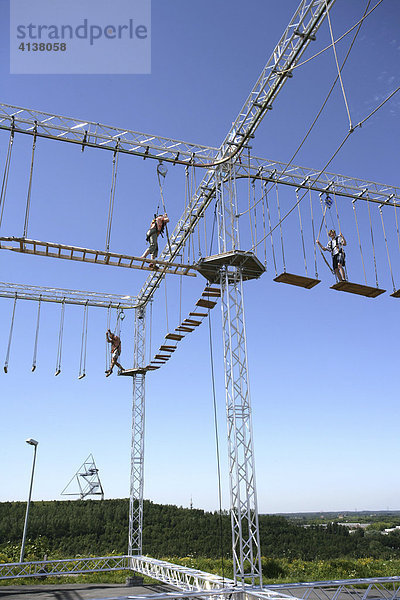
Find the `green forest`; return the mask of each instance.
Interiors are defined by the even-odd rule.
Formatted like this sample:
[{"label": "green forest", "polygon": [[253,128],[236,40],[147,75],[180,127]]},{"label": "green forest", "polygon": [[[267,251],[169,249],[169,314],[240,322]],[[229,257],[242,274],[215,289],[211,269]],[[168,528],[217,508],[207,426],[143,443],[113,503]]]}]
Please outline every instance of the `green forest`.
[{"label": "green forest", "polygon": [[[367,528],[349,532],[348,528],[333,521],[318,523],[318,518],[260,515],[260,534],[265,580],[289,580],[294,581],[351,577],[381,576],[398,574],[400,563],[400,530],[386,535],[381,534],[382,528],[400,524],[399,516],[383,517],[378,515]],[[50,559],[78,556],[97,556],[126,553],[129,503],[126,498],[100,501],[44,501],[31,503],[25,560],[43,560],[45,555]],[[144,505],[143,553],[211,572],[220,572],[224,568],[227,576],[231,576],[231,531],[229,514],[157,504],[145,500]],[[23,502],[0,502],[0,562],[18,562],[26,506]]]}]

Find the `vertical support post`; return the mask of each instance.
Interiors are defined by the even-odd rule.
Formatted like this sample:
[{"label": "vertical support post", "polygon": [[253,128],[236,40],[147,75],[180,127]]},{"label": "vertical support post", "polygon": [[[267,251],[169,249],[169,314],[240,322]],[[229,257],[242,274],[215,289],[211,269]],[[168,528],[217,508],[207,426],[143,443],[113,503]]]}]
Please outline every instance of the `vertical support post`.
[{"label": "vertical support post", "polygon": [[[144,472],[144,434],[145,412],[145,373],[133,375],[133,396],[132,419],[130,495],[128,556],[142,555],[143,504]],[[135,310],[134,355],[134,368],[143,366],[145,361],[146,321],[145,307],[139,306]]]},{"label": "vertical support post", "polygon": [[[252,424],[243,295],[242,274],[241,269],[236,267],[225,267],[221,272],[223,343],[224,355],[229,466],[231,504],[230,511],[231,515],[234,579],[236,584],[262,585],[261,559],[253,441]],[[236,186],[234,174],[234,165],[216,173],[219,241],[219,253],[239,249],[239,236],[237,219]]]}]

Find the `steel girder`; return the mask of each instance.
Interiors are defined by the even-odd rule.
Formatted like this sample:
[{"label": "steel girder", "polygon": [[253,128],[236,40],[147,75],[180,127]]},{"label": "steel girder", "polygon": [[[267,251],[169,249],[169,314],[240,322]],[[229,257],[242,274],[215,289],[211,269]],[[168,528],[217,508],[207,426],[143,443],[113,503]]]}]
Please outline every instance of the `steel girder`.
[{"label": "steel girder", "polygon": [[[133,377],[132,435],[131,446],[130,502],[129,517],[128,555],[136,554],[141,555],[142,551],[143,507],[144,472],[144,434],[145,412],[145,373],[136,373]],[[134,353],[134,368],[144,366],[145,360],[146,322],[146,307],[136,307],[135,312]]]},{"label": "steel girder", "polygon": [[0,297],[11,298],[17,297],[18,300],[28,300],[59,303],[107,308],[131,309],[137,305],[135,297],[129,296],[119,296],[114,294],[100,293],[85,291],[80,291],[64,289],[0,282]]},{"label": "steel girder", "polygon": [[127,556],[114,556],[111,557],[76,558],[72,559],[40,561],[17,563],[10,563],[0,564],[0,579],[6,579],[30,577],[56,576],[63,575],[103,571],[112,571],[129,569],[129,561]]},{"label": "steel girder", "polygon": [[13,130],[17,133],[24,133],[44,138],[78,144],[84,149],[85,147],[100,148],[138,156],[167,160],[174,162],[178,157],[190,163],[195,156],[204,161],[210,161],[216,156],[218,149],[211,147],[129,130],[88,121],[0,103],[0,129],[7,130]]}]

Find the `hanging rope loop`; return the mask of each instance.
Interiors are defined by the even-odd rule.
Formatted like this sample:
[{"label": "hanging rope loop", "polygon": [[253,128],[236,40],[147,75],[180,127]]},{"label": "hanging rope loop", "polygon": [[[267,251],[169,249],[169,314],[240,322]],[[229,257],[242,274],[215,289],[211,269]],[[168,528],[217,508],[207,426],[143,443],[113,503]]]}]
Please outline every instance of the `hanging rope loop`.
[{"label": "hanging rope loop", "polygon": [[62,347],[63,339],[64,320],[65,306],[65,298],[63,298],[61,306],[60,322],[59,329],[58,343],[57,356],[55,374],[57,377],[61,372]]},{"label": "hanging rope loop", "polygon": [[40,316],[42,297],[40,294],[38,304],[37,321],[36,325],[36,329],[34,347],[32,363],[31,371],[33,372],[36,370],[37,362],[37,356],[38,342],[39,334]]},{"label": "hanging rope loop", "polygon": [[119,154],[120,138],[118,138],[113,154],[112,175],[110,195],[108,215],[106,235],[106,242],[105,246],[106,252],[109,252],[112,223],[113,217],[116,187],[118,170]]},{"label": "hanging rope loop", "polygon": [[17,300],[17,292],[15,295],[13,306],[11,321],[8,341],[7,350],[4,366],[4,373],[8,373],[9,360],[11,347],[13,331],[15,317],[15,313]]},{"label": "hanging rope loop", "polygon": [[88,319],[88,301],[86,301],[84,310],[82,332],[80,362],[79,372],[78,379],[83,379],[86,375],[86,365],[87,343]]},{"label": "hanging rope loop", "polygon": [[21,237],[25,238],[27,237],[29,220],[30,209],[31,195],[33,174],[34,162],[36,146],[37,134],[37,121],[35,121],[33,139],[31,158],[30,172],[29,179],[26,207],[24,225],[23,236]]},{"label": "hanging rope loop", "polygon": [[6,196],[11,159],[14,139],[15,127],[14,115],[12,118],[11,129],[4,170],[2,183],[0,195],[0,229],[2,222]]}]

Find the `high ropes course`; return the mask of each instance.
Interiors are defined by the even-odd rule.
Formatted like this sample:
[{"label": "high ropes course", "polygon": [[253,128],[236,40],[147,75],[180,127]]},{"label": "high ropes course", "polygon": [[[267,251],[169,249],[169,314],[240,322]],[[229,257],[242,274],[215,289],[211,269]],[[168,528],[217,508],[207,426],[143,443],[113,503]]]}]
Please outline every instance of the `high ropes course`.
[{"label": "high ropes course", "polygon": [[[136,295],[112,294],[0,282],[0,297],[13,300],[4,373],[8,373],[17,303],[27,299],[38,303],[32,371],[36,370],[42,304],[49,302],[60,304],[56,376],[61,373],[65,305],[74,303],[83,309],[79,379],[85,378],[89,307],[107,310],[107,331],[118,341],[125,312],[134,312],[133,364],[118,373],[133,380],[133,405],[128,555],[123,557],[83,559],[67,566],[51,560],[52,574],[113,569],[124,567],[156,577],[185,591],[222,590],[228,581],[197,572],[184,573],[176,566],[142,556],[144,449],[145,378],[171,361],[183,340],[197,330],[220,301],[221,305],[227,417],[234,580],[228,585],[244,586],[258,597],[282,598],[280,591],[259,590],[262,579],[246,338],[243,302],[243,282],[260,278],[268,270],[275,282],[310,291],[329,278],[334,290],[374,299],[389,291],[392,299],[400,298],[400,237],[399,228],[400,188],[330,172],[326,169],[347,140],[384,102],[357,124],[349,123],[349,132],[321,171],[253,156],[249,144],[262,120],[267,116],[325,19],[329,23],[334,0],[302,0],[220,147],[206,146],[4,104],[0,104],[0,129],[9,132],[0,191],[0,250],[35,256],[146,272],[147,278]],[[43,141],[62,142],[82,153],[87,149],[109,151],[111,177],[104,249],[84,248],[70,243],[38,240],[31,233],[30,213],[34,200],[35,170]],[[154,180],[159,189],[159,202],[147,235],[150,247],[142,256],[118,252],[112,245],[112,231],[120,157],[137,157],[154,165]],[[3,218],[8,206],[8,185],[15,149],[20,138],[31,140],[27,194],[19,231],[4,231]],[[153,298],[169,276],[180,284],[179,319],[170,327],[167,307],[166,332],[152,353],[149,342]],[[181,169],[185,200],[182,214],[173,227],[168,219],[167,167]],[[182,281],[198,277],[197,299],[182,316]],[[26,565],[0,565],[0,578],[27,576]],[[165,225],[165,245],[157,257],[157,239]],[[29,575],[36,576],[41,570],[31,562]],[[115,311],[115,328],[111,331],[111,311]]]}]

